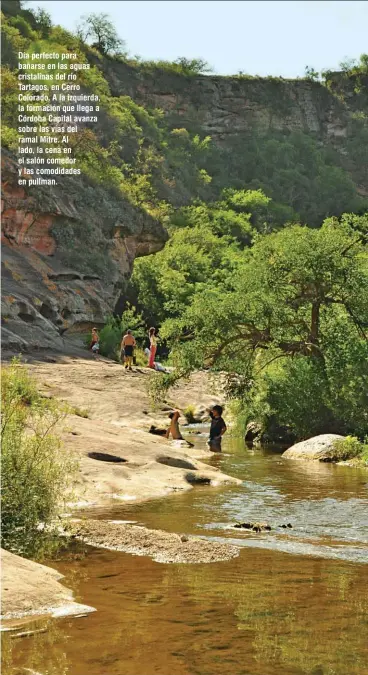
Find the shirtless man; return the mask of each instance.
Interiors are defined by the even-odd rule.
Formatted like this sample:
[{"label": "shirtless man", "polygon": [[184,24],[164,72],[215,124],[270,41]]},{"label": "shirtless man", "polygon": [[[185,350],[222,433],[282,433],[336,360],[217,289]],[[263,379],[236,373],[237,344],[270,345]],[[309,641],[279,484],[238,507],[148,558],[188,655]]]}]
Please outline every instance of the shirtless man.
[{"label": "shirtless man", "polygon": [[126,334],[123,338],[121,344],[121,350],[124,350],[124,355],[125,369],[132,371],[133,353],[136,343],[135,339],[131,333],[131,330],[128,329]]},{"label": "shirtless man", "polygon": [[92,352],[96,357],[99,353],[99,336],[97,330],[97,328],[93,327],[95,328],[92,328],[91,342],[89,347],[92,351]]}]

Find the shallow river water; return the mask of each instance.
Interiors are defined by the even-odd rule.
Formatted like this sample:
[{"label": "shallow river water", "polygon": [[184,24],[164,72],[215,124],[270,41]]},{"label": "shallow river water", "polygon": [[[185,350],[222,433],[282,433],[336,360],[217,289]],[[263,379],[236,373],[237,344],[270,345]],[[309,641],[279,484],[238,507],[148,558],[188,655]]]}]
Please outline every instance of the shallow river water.
[{"label": "shallow river water", "polygon": [[[47,630],[31,637],[11,638],[9,633],[4,636],[3,657],[3,675],[41,674],[46,675],[368,675],[368,473],[362,470],[328,464],[283,460],[276,450],[252,450],[245,447],[242,440],[227,438],[221,455],[214,455],[208,463],[243,480],[242,485],[223,488],[202,486],[185,493],[138,505],[120,506],[107,513],[96,512],[90,515],[115,520],[132,520],[149,527],[228,540],[242,547],[239,557],[227,562],[193,565],[155,563],[147,558],[90,548],[85,557],[50,563],[65,575],[64,583],[73,590],[77,601],[95,607],[97,611],[83,618],[37,621],[26,627]],[[237,521],[266,521],[274,528],[268,533],[251,533],[234,529],[232,525]],[[199,447],[205,441],[202,437],[191,436]],[[292,523],[292,529],[284,530],[279,525]]]}]

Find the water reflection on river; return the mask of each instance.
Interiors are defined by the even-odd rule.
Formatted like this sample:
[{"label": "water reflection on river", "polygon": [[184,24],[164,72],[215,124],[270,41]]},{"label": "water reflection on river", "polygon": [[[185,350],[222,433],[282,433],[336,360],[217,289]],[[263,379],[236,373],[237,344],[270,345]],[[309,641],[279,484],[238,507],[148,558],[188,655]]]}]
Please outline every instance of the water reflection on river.
[{"label": "water reflection on river", "polygon": [[[244,546],[239,557],[228,562],[205,565],[166,565],[121,553],[93,549],[81,560],[57,562],[54,566],[66,575],[65,583],[74,590],[77,601],[94,606],[98,611],[84,618],[48,621],[48,631],[29,638],[13,640],[6,636],[3,675],[26,675],[25,666],[45,675],[264,675],[368,675],[368,578],[367,473],[361,470],[320,464],[285,461],[277,453],[245,449],[241,441],[226,439],[223,455],[211,458],[210,463],[243,480],[243,485],[223,489],[198,487],[187,493],[138,506],[120,507],[107,517],[114,519],[133,519],[152,527],[232,539]],[[294,525],[292,530],[275,529],[271,533],[251,534],[230,528],[238,520],[267,520],[273,527],[289,521]]]}]

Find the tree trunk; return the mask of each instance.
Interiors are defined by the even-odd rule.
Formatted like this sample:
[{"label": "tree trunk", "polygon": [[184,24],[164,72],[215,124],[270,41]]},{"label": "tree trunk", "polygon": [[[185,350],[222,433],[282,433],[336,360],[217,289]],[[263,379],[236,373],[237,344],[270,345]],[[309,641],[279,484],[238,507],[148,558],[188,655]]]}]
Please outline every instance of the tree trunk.
[{"label": "tree trunk", "polygon": [[310,342],[313,344],[318,345],[319,339],[319,335],[320,313],[320,303],[321,302],[317,301],[312,304],[311,322],[310,337]]}]

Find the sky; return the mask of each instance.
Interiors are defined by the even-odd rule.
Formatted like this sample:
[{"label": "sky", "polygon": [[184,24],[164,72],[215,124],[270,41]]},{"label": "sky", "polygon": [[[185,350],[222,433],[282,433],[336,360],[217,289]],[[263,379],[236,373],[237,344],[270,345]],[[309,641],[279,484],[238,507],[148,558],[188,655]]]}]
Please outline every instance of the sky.
[{"label": "sky", "polygon": [[93,12],[109,14],[119,35],[125,42],[131,56],[139,55],[146,60],[174,60],[179,57],[201,58],[208,62],[217,74],[228,75],[242,71],[251,75],[293,77],[302,76],[306,66],[314,67],[318,72],[324,69],[338,70],[339,63],[349,58],[357,58],[368,50],[368,2],[364,0],[272,0],[103,0],[33,0],[26,5],[32,8],[43,7],[50,13],[53,21],[73,31],[81,15]]}]

